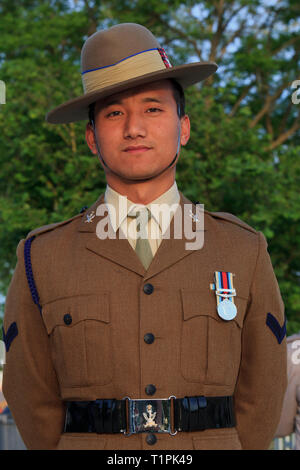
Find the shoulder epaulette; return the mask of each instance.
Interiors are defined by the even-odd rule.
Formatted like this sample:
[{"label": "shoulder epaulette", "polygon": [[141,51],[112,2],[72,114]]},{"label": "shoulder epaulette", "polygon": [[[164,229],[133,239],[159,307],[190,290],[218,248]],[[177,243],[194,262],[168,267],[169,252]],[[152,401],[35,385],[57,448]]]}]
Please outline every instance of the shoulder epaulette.
[{"label": "shoulder epaulette", "polygon": [[228,222],[232,223],[252,232],[257,234],[259,232],[258,231],[237,217],[230,213],[222,212],[216,212],[204,211],[213,217],[216,218],[228,221]]},{"label": "shoulder epaulette", "polygon": [[73,217],[60,222],[50,224],[39,227],[35,229],[34,229],[27,234],[26,239],[30,238],[34,236],[39,235],[46,232],[50,231],[58,227],[66,224],[79,217],[82,217],[83,214],[81,213],[74,216]]}]

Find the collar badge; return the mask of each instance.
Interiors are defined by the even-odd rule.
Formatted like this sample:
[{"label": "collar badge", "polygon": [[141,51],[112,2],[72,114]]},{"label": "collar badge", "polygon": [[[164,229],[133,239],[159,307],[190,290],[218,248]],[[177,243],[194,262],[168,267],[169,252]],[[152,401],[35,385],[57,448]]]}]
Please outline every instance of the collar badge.
[{"label": "collar badge", "polygon": [[91,213],[86,215],[86,219],[85,222],[87,223],[91,223],[94,217],[95,217],[95,213],[93,210]]}]

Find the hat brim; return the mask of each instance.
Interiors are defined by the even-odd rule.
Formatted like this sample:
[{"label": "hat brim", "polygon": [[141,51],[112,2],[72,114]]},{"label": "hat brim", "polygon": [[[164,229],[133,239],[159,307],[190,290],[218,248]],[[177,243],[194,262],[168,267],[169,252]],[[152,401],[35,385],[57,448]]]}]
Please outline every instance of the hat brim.
[{"label": "hat brim", "polygon": [[214,73],[215,73],[218,67],[214,62],[198,62],[190,64],[168,68],[162,70],[147,74],[110,86],[101,89],[68,101],[50,111],[46,116],[47,123],[57,124],[73,122],[88,119],[88,106],[98,100],[119,92],[124,91],[130,88],[164,79],[175,79],[184,89],[194,84],[204,80]]}]

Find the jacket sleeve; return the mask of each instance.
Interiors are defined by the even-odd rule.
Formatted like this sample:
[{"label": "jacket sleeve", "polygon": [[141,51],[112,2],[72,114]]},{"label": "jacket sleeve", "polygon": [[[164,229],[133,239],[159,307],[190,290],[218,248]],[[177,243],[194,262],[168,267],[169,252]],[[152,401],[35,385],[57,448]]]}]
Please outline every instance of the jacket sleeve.
[{"label": "jacket sleeve", "polygon": [[5,307],[4,322],[4,340],[6,348],[6,354],[3,372],[3,392],[21,436],[28,449],[55,449],[63,429],[65,411],[63,403],[60,397],[58,382],[51,358],[48,335],[38,308],[32,299],[25,272],[24,257],[24,246],[25,240],[21,240],[17,248],[18,261],[8,290]]},{"label": "jacket sleeve", "polygon": [[267,249],[267,243],[263,234],[259,232],[259,246],[254,275],[252,281],[248,307],[244,322],[242,333],[242,344],[241,361],[239,375],[234,396],[238,432],[243,449],[268,449],[275,434],[280,417],[284,395],[287,383],[287,366],[285,328],[284,307],[278,285]]}]

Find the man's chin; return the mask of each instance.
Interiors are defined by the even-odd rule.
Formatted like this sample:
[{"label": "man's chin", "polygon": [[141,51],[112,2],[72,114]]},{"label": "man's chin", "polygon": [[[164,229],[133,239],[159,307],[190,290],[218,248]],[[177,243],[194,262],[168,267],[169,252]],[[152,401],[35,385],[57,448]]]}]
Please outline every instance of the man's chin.
[{"label": "man's chin", "polygon": [[150,171],[146,172],[147,171],[141,172],[131,172],[125,171],[127,172],[121,172],[120,170],[116,169],[112,171],[116,174],[122,179],[128,183],[132,182],[132,183],[140,181],[140,182],[150,180],[154,178],[160,174],[161,173],[161,169],[159,169],[155,172],[153,172],[153,168],[150,173]]},{"label": "man's chin", "polygon": [[139,182],[147,181],[152,179],[156,177],[157,175],[152,173],[150,174],[133,174],[124,176],[124,180],[128,181],[129,183],[132,182],[132,183]]}]

